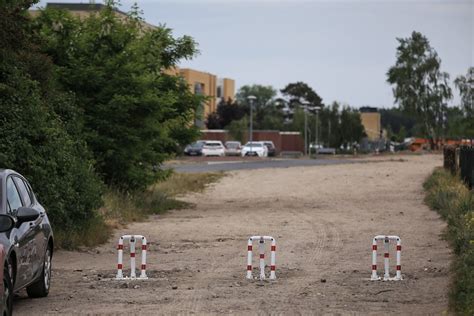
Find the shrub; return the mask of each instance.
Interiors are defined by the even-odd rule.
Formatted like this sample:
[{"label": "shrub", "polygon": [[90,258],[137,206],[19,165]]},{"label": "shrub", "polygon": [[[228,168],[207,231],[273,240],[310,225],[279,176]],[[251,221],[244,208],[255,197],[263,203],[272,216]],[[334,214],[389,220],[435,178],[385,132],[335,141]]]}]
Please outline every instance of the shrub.
[{"label": "shrub", "polygon": [[447,221],[448,225],[446,236],[452,245],[457,258],[453,266],[455,276],[454,285],[451,291],[451,306],[454,311],[460,314],[474,315],[474,198],[474,193],[468,190],[458,178],[447,171],[442,169],[436,169],[432,175],[425,181],[424,186],[426,193],[425,201],[431,208],[439,212],[442,217]]}]

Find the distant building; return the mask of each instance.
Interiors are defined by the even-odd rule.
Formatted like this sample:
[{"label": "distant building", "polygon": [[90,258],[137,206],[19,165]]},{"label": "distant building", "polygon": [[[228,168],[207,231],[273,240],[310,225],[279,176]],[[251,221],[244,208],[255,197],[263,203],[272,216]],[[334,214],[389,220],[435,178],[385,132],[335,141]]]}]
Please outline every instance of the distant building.
[{"label": "distant building", "polygon": [[[215,112],[219,103],[221,100],[234,99],[235,91],[235,84],[234,80],[227,78],[219,78],[213,74],[196,70],[184,68],[184,69],[174,68],[176,69],[167,70],[166,73],[182,76],[188,83],[191,91],[196,94],[201,94],[210,97],[203,105],[199,114],[203,116],[195,122],[197,126],[204,127],[204,122],[209,114]],[[97,4],[92,1],[89,3],[47,3],[46,7],[60,9],[69,11],[74,15],[84,18],[92,14],[100,11],[107,7],[103,4]],[[114,8],[114,12],[116,16],[122,19],[128,18],[126,13]],[[152,29],[158,27],[142,21],[142,26],[148,29]],[[29,10],[30,14],[34,17],[39,14],[40,10]]]},{"label": "distant building", "polygon": [[380,139],[382,131],[381,122],[381,116],[377,108],[373,107],[361,107],[359,110],[362,124],[364,127],[366,133],[369,140],[372,141]]}]

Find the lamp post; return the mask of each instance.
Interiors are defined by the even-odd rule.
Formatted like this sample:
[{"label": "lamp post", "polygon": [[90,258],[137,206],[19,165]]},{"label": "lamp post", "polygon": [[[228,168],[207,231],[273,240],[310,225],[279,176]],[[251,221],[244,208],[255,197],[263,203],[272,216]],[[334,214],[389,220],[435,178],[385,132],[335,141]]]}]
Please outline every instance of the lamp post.
[{"label": "lamp post", "polygon": [[252,154],[252,150],[253,132],[253,108],[254,102],[256,99],[256,97],[252,95],[251,95],[247,97],[248,103],[249,101],[250,111],[250,116],[249,133],[250,151]]},{"label": "lamp post", "polygon": [[316,113],[315,133],[315,157],[316,157],[318,153],[319,139],[319,110],[321,109],[320,106],[315,106],[314,109]]},{"label": "lamp post", "polygon": [[305,100],[300,103],[303,105],[304,113],[304,154],[307,155],[308,155],[308,145],[307,128],[308,130],[307,123],[307,111],[309,103],[309,102]]}]

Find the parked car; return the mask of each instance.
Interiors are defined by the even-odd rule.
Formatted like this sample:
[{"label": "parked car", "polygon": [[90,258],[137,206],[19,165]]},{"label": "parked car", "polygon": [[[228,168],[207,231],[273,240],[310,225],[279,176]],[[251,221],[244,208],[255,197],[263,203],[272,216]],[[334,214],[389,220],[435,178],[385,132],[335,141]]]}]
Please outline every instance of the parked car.
[{"label": "parked car", "polygon": [[267,157],[268,155],[268,151],[267,146],[265,146],[264,142],[258,141],[256,142],[249,142],[242,147],[241,154],[242,157],[246,156],[250,156]]},{"label": "parked car", "polygon": [[186,155],[193,156],[201,156],[202,154],[202,148],[205,142],[206,141],[199,141],[195,142],[186,146],[184,150],[184,154]]},{"label": "parked car", "polygon": [[4,248],[5,258],[3,273],[9,278],[13,290],[6,292],[12,294],[26,288],[29,297],[44,297],[48,295],[50,288],[53,247],[53,234],[48,217],[44,208],[37,199],[28,181],[20,174],[12,170],[0,169],[0,208],[1,220],[8,222],[7,217],[14,223],[11,229],[0,234],[0,242]]},{"label": "parked car", "polygon": [[7,257],[5,251],[4,243],[8,243],[8,239],[6,237],[3,233],[9,231],[14,227],[15,223],[14,218],[8,215],[4,214],[0,214],[0,238],[4,239],[0,243],[0,262],[3,268],[0,271],[0,277],[2,281],[0,285],[0,309],[1,315],[6,315],[8,316],[12,314],[13,294],[13,286],[8,271]]},{"label": "parked car", "polygon": [[267,148],[268,152],[268,156],[270,157],[274,157],[276,154],[276,149],[274,143],[271,141],[264,141],[264,143]]},{"label": "parked car", "polygon": [[202,155],[205,156],[225,156],[225,150],[224,146],[221,141],[207,141],[203,144],[202,151]]},{"label": "parked car", "polygon": [[241,154],[241,143],[238,141],[229,141],[225,143],[225,154],[228,156],[240,156]]}]

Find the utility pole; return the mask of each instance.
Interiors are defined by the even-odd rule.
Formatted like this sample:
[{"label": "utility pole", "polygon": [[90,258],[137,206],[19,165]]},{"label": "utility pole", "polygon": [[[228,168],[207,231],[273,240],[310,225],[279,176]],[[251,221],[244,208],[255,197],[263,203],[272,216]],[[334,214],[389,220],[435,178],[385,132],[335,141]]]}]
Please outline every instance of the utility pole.
[{"label": "utility pole", "polygon": [[249,133],[250,151],[252,154],[252,150],[253,132],[253,106],[254,102],[256,99],[256,97],[252,95],[251,95],[247,97],[247,98],[249,102],[250,110],[250,118]]},{"label": "utility pole", "polygon": [[319,143],[319,112],[320,108],[319,106],[315,106],[314,108],[316,112],[316,116],[315,131],[315,156],[316,158],[318,153],[319,147],[318,149]]},{"label": "utility pole", "polygon": [[306,100],[300,103],[303,105],[304,113],[304,154],[307,155],[308,155],[308,142],[307,131],[308,127],[307,120],[307,109],[309,104],[310,103]]}]

